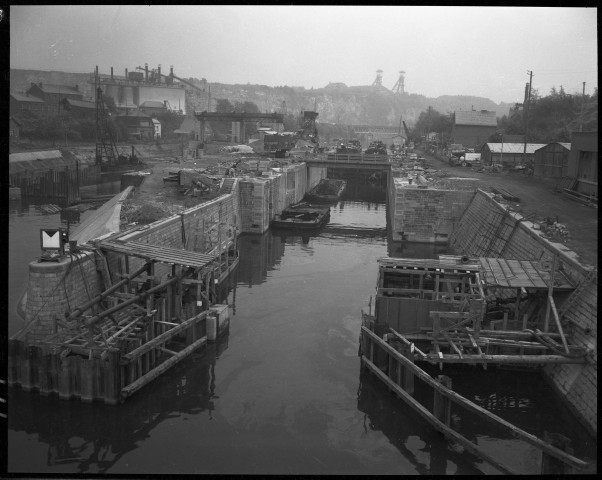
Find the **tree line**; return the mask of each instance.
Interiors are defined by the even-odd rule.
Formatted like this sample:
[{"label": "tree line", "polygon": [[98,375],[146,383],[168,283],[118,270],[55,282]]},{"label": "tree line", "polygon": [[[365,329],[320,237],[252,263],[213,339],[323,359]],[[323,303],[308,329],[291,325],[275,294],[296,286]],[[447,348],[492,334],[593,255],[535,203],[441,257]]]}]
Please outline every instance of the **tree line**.
[{"label": "tree line", "polygon": [[[524,105],[520,108],[512,108],[509,114],[497,119],[498,123],[497,132],[488,139],[491,143],[501,142],[501,135],[527,135],[528,141],[534,143],[571,142],[571,132],[580,131],[598,131],[598,92],[597,87],[592,95],[577,95],[567,94],[561,86],[559,90],[554,87],[547,96],[540,96],[537,90],[533,91],[528,106]],[[435,132],[441,136],[444,143],[453,143],[452,132],[453,119],[451,113],[442,113],[430,107],[425,111],[420,113],[418,120],[410,130],[410,140],[420,142],[427,133]]]}]

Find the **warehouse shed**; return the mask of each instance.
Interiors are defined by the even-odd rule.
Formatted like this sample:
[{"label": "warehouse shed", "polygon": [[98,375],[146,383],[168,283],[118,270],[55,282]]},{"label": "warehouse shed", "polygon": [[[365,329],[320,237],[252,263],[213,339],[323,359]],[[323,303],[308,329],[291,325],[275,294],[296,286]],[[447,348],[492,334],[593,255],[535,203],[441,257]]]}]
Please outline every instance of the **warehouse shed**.
[{"label": "warehouse shed", "polygon": [[568,168],[569,156],[571,148],[571,143],[553,142],[535,151],[534,154],[533,172],[534,176],[542,178],[562,178],[568,176]]}]

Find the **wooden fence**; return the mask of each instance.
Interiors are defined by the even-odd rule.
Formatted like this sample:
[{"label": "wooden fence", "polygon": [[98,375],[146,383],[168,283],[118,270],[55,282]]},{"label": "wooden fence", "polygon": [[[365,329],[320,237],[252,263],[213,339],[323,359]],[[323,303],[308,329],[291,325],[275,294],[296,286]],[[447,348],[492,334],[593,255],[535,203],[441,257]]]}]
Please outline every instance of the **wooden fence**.
[{"label": "wooden fence", "polygon": [[35,170],[22,173],[15,173],[9,176],[10,184],[21,189],[21,198],[29,198],[33,197],[51,200],[58,200],[70,204],[80,199],[80,195],[79,190],[80,186],[85,186],[97,184],[100,180],[100,165],[94,165],[81,168],[78,161],[74,167],[67,166],[62,169],[50,169],[46,171]]}]

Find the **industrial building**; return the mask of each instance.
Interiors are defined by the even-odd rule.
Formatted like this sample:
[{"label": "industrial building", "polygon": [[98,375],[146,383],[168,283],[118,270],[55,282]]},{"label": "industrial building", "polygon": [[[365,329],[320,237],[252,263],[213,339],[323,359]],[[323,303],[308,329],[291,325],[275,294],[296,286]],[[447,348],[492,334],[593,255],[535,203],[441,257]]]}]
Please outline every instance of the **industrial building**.
[{"label": "industrial building", "polygon": [[477,152],[485,142],[486,143],[492,135],[496,133],[497,123],[496,112],[484,110],[478,111],[457,111],[453,113],[452,133],[453,143],[460,144],[468,148],[474,148]]},{"label": "industrial building", "polygon": [[74,87],[65,85],[56,85],[44,84],[41,82],[37,84],[32,83],[30,88],[26,91],[27,95],[39,98],[45,102],[48,115],[58,115],[61,109],[61,102],[63,99],[76,100],[80,101],[83,100],[83,92],[80,91],[78,85]]},{"label": "industrial building", "polygon": [[597,199],[598,193],[598,132],[574,132],[571,136],[571,147],[567,169],[568,177],[576,178],[577,184],[573,189],[583,195],[592,196]]},{"label": "industrial building", "polygon": [[26,111],[31,113],[38,117],[45,117],[47,114],[47,105],[45,101],[35,96],[24,93],[10,92],[9,109],[11,115],[16,115]]},{"label": "industrial building", "polygon": [[[114,75],[112,66],[110,76],[99,75],[100,86],[104,96],[112,98],[118,110],[124,111],[134,108],[139,108],[152,115],[158,113],[157,109],[164,111],[172,111],[186,115],[186,91],[184,85],[174,83],[173,69],[172,67],[169,75],[162,74],[160,64],[157,69],[149,69],[147,63],[144,68],[136,67],[144,71],[131,71],[125,70],[125,76],[121,77]],[[89,83],[93,83],[95,79],[91,79]]]}]

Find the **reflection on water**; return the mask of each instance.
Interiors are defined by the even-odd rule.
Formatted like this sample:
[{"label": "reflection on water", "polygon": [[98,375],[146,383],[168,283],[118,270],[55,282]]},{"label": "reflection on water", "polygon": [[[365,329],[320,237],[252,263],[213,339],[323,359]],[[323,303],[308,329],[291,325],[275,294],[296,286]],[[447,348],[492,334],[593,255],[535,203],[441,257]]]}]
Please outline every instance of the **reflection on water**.
[{"label": "reflection on water", "polygon": [[26,393],[18,389],[10,389],[10,427],[13,438],[35,437],[36,441],[48,446],[45,457],[33,458],[30,451],[22,448],[17,441],[9,443],[9,456],[8,471],[35,472],[107,473],[125,455],[137,448],[138,444],[148,439],[158,425],[171,419],[192,415],[206,415],[211,420],[215,399],[220,398],[216,393],[216,360],[228,346],[226,338],[215,344],[209,345],[203,354],[196,353],[170,370],[170,374],[158,378],[153,388],[145,388],[129,401],[118,407],[61,400],[55,397],[47,397]]},{"label": "reflection on water", "polygon": [[[440,249],[431,245],[391,246],[387,239],[385,202],[345,200],[331,206],[331,222],[319,232],[268,232],[263,235],[244,235],[239,238],[240,264],[228,285],[220,293],[221,300],[232,306],[229,338],[180,363],[118,407],[59,400],[9,389],[8,471],[38,473],[183,474],[464,474],[495,473],[492,468],[445,440],[374,377],[361,372],[358,350],[361,311],[374,291],[378,258],[388,255],[427,258],[435,258]],[[535,434],[548,429],[578,438],[569,420],[557,414],[558,406],[549,401],[550,393],[531,379],[518,384],[515,377],[479,371],[481,375],[454,376],[454,388],[467,397]],[[9,299],[10,311],[27,280],[27,262],[39,254],[39,228],[60,225],[61,215],[42,215],[33,208],[11,209],[9,221],[11,249]],[[453,410],[453,420],[464,434],[505,453],[519,470],[530,472],[538,465],[530,448],[462,412]],[[595,459],[590,443],[575,441],[574,447]],[[427,404],[433,400],[416,384],[416,395]],[[9,330],[19,327],[19,321],[11,312]]]}]

